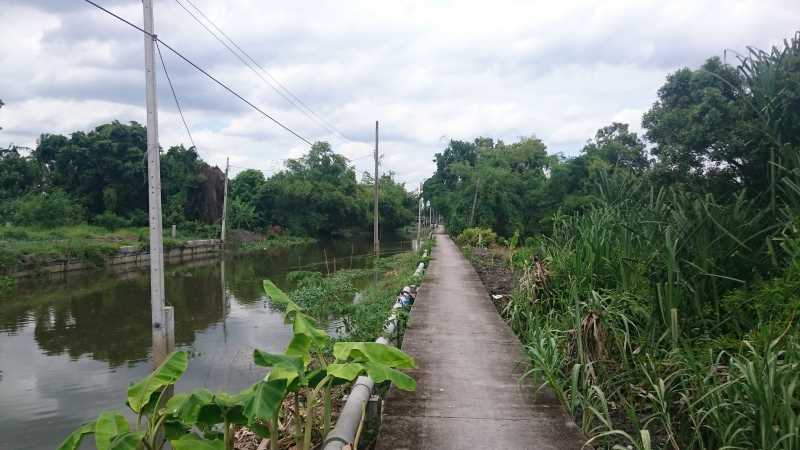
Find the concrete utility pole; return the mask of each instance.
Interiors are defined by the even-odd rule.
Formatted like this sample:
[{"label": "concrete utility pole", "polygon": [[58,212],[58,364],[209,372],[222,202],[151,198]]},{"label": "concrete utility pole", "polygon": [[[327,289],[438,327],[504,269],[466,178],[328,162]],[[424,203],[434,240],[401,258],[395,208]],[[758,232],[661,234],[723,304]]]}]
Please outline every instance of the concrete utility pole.
[{"label": "concrete utility pole", "polygon": [[379,122],[375,121],[375,140],[374,161],[375,165],[374,178],[374,222],[373,227],[374,253],[375,257],[379,257],[380,252],[379,233],[379,154],[378,150],[379,136]]},{"label": "concrete utility pole", "polygon": [[430,204],[430,200],[428,200],[427,205],[429,213],[429,226],[431,229],[432,232],[433,222],[433,214],[432,209]]},{"label": "concrete utility pole", "polygon": [[422,209],[424,201],[422,197],[422,185],[420,182],[419,191],[418,216],[417,239],[417,251],[419,251],[421,247],[421,225]]},{"label": "concrete utility pole", "polygon": [[227,216],[228,188],[229,161],[229,158],[226,158],[226,164],[224,186],[223,209],[222,219],[221,224],[221,238],[223,246],[224,246],[226,239],[226,220]]},{"label": "concrete utility pole", "polygon": [[160,164],[160,152],[158,138],[158,125],[154,45],[156,40],[154,29],[154,17],[152,0],[143,0],[144,28],[145,32],[144,39],[146,84],[147,135],[149,214],[149,224],[151,309],[153,348],[153,362],[156,367],[160,365],[172,350],[175,341],[170,342],[170,337],[174,338],[174,315],[171,307],[165,307],[163,238],[162,219]]},{"label": "concrete utility pole", "polygon": [[470,227],[474,226],[474,221],[477,203],[478,199],[478,195],[480,182],[480,175],[478,175],[476,180],[474,196],[473,201],[470,218],[469,225],[470,223]]}]

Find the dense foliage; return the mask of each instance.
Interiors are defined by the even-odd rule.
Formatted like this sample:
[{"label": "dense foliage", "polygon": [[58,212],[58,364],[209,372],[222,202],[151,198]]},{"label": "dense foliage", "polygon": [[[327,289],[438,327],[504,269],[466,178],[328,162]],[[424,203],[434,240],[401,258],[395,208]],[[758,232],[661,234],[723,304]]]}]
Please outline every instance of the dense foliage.
[{"label": "dense foliage", "polygon": [[[69,136],[45,134],[40,137],[37,147],[25,156],[15,147],[0,151],[0,209],[17,224],[45,227],[65,225],[86,221],[113,229],[128,226],[141,226],[147,223],[147,192],[146,129],[137,123],[123,124],[115,121],[98,127],[89,132],[75,132]],[[168,149],[161,157],[163,188],[164,219],[166,224],[192,222],[213,223],[221,216],[222,188],[223,176],[219,169],[210,167],[200,159],[195,149],[176,146]]]},{"label": "dense foliage", "polygon": [[[247,170],[240,173],[232,180],[232,224],[241,227],[262,227],[277,225],[294,233],[314,236],[327,235],[349,230],[369,230],[372,226],[373,178],[366,174],[361,183],[357,182],[355,171],[344,156],[335,153],[327,143],[318,142],[312,146],[309,153],[298,159],[290,159],[286,164],[286,169],[267,179],[259,171]],[[395,181],[392,174],[384,174],[380,181],[380,192],[379,211],[382,228],[385,232],[394,230],[413,222],[415,202],[403,185]]]},{"label": "dense foliage", "polygon": [[[491,228],[508,238],[503,260],[515,268],[518,282],[502,313],[523,340],[534,364],[531,374],[549,385],[597,446],[621,445],[639,449],[800,448],[800,326],[800,121],[800,34],[769,53],[753,50],[734,68],[713,57],[698,70],[682,69],[670,75],[643,120],[650,156],[645,142],[620,123],[601,129],[576,158],[542,158],[543,164],[527,169],[527,186],[514,179],[513,146],[453,142],[437,159],[438,171],[425,190],[456,232],[470,224]],[[472,246],[477,229],[468,229],[460,240]],[[474,221],[468,218],[477,187],[479,195]],[[489,191],[483,180],[502,184]]]},{"label": "dense foliage", "polygon": [[[6,220],[16,225],[51,227],[87,222],[111,229],[147,225],[147,185],[146,129],[137,123],[123,124],[115,121],[98,127],[89,132],[74,132],[70,136],[43,134],[36,148],[29,152],[16,147],[0,150],[0,210]],[[365,176],[362,183],[358,182],[353,168],[345,157],[335,153],[327,143],[317,142],[304,157],[287,161],[286,169],[268,179],[258,170],[244,170],[231,182],[230,223],[236,228],[262,231],[275,224],[293,233],[316,236],[351,229],[370,229],[372,221],[372,178]],[[213,224],[220,222],[223,206],[224,175],[218,168],[210,166],[202,160],[195,149],[181,146],[172,146],[161,154],[162,198],[164,225]],[[393,230],[413,221],[414,201],[390,173],[381,177],[381,201],[379,207],[385,230]]]}]

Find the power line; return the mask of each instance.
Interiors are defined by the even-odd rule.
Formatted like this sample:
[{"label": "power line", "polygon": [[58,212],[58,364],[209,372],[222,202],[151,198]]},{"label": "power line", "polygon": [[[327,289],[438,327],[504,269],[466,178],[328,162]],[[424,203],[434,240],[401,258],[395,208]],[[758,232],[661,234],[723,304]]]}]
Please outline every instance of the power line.
[{"label": "power line", "polygon": [[156,41],[156,47],[158,54],[160,60],[167,80],[175,102],[178,111],[187,133],[190,141],[193,147],[197,150],[197,147],[194,141],[189,127],[186,121],[178,98],[165,63],[162,53],[160,49],[160,45]]},{"label": "power line", "polygon": [[371,158],[374,157],[374,154],[370,153],[371,154],[367,154],[357,157],[353,158],[349,158],[349,162],[350,160],[351,162],[367,158]]},{"label": "power line", "polygon": [[213,76],[200,66],[189,59],[174,48],[159,38],[157,35],[149,33],[142,28],[103,7],[91,0],[83,0],[86,2],[146,35],[150,36],[180,58],[207,77],[249,106],[288,132],[309,145],[313,145],[310,141],[276,119],[248,100],[224,83]]},{"label": "power line", "polygon": [[240,46],[197,6],[190,0],[184,0],[197,12],[218,32],[226,39],[243,55],[254,65],[267,75],[277,87],[268,81],[259,73],[226,43],[212,31],[190,11],[182,4],[180,0],[175,0],[187,13],[213,36],[235,56],[262,79],[269,86],[288,102],[297,108],[307,117],[321,125],[329,131],[338,135],[347,142],[353,142],[340,131],[332,124],[323,117],[318,114],[306,104],[261,65],[247,52]]}]

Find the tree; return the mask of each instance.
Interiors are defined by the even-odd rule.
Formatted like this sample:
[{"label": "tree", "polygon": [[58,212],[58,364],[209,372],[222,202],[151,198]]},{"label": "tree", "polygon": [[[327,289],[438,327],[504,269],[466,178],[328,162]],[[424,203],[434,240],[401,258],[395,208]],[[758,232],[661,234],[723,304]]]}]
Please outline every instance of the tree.
[{"label": "tree", "polygon": [[771,54],[751,49],[749,56],[741,56],[739,69],[725,64],[718,58],[711,58],[698,70],[684,68],[668,76],[666,84],[659,89],[658,100],[643,118],[647,138],[654,143],[653,153],[657,158],[656,175],[659,183],[682,183],[692,189],[706,189],[721,195],[746,188],[750,195],[758,195],[775,188],[775,172],[782,163],[791,160],[790,156],[800,143],[800,129],[795,122],[800,116],[797,111],[800,104],[800,40],[797,34],[783,49],[773,48]]},{"label": "tree", "polygon": [[610,125],[597,130],[594,140],[589,140],[581,151],[591,159],[605,162],[612,167],[629,169],[637,173],[641,173],[650,166],[645,150],[645,144],[636,133],[629,131],[629,124],[614,122]]},{"label": "tree", "polygon": [[[405,189],[405,185],[396,181],[394,172],[383,173],[380,178],[379,213],[380,232],[390,232],[416,222],[416,202]],[[363,214],[363,222],[366,228],[371,228],[374,220],[373,207],[374,187],[372,174],[367,172],[362,175],[362,180],[359,186],[361,207]]]},{"label": "tree", "polygon": [[127,215],[133,208],[146,210],[147,200],[146,153],[146,129],[133,121],[129,126],[116,121],[98,127],[89,133],[75,132],[69,138],[59,135],[43,135],[32,155],[47,174],[47,188],[60,188],[74,196],[86,209],[91,217],[107,211],[120,215]]},{"label": "tree", "polygon": [[475,203],[475,226],[491,227],[499,233],[509,236],[518,230],[532,232],[539,228],[540,213],[546,184],[547,173],[557,160],[546,153],[546,147],[542,141],[534,137],[524,138],[510,145],[481,136],[470,143],[452,140],[443,153],[436,154],[437,171],[424,183],[424,195],[431,200],[434,207],[445,216],[450,231],[457,233],[467,226]]},{"label": "tree", "polygon": [[36,187],[41,178],[41,172],[38,165],[31,159],[21,155],[17,147],[13,146],[7,149],[0,149],[0,202],[11,200],[19,197]]},{"label": "tree", "polygon": [[231,181],[230,190],[230,194],[232,198],[238,199],[247,204],[254,204],[255,200],[259,195],[260,190],[265,186],[265,179],[262,172],[254,169],[248,169],[241,172]]}]

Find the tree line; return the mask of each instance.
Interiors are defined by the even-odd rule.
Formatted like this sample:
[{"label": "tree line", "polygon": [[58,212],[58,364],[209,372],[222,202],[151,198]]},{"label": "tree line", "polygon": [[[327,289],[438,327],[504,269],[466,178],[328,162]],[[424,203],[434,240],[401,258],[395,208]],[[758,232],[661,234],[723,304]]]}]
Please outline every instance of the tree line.
[{"label": "tree line", "polygon": [[[248,229],[279,225],[295,233],[313,236],[330,235],[349,230],[371,230],[373,221],[373,176],[364,172],[359,183],[354,169],[345,157],[334,152],[328,143],[316,142],[305,156],[286,161],[286,169],[266,179],[261,171],[251,170],[242,171],[231,182],[231,223],[236,227]],[[393,231],[412,223],[415,217],[415,200],[402,183],[395,181],[393,172],[381,175],[380,184],[379,207],[380,224],[383,231]]]},{"label": "tree line", "polygon": [[518,230],[522,235],[549,234],[555,212],[566,214],[587,211],[598,198],[597,184],[601,177],[611,173],[622,173],[639,178],[655,189],[668,188],[696,195],[710,195],[722,202],[733,202],[740,194],[752,200],[760,207],[778,208],[787,201],[780,192],[786,187],[781,176],[800,167],[797,155],[800,136],[800,39],[796,36],[768,52],[754,49],[737,59],[738,65],[727,64],[718,57],[709,58],[699,69],[683,68],[670,74],[658,92],[656,101],[642,118],[643,136],[630,131],[628,124],[614,123],[599,129],[574,158],[548,154],[544,143],[536,137],[527,137],[511,144],[481,136],[472,141],[454,140],[441,152],[435,155],[436,171],[424,184],[425,195],[446,218],[452,232],[457,233],[469,226],[487,226],[508,237]]},{"label": "tree line", "polygon": [[[148,221],[146,128],[135,122],[126,124],[114,121],[99,126],[88,132],[78,131],[66,136],[58,134],[42,134],[34,149],[24,149],[14,146],[0,150],[0,212],[8,223],[21,226],[54,227],[87,223],[112,229],[145,226]],[[285,169],[268,178],[256,170],[245,170],[232,179],[230,185],[230,222],[233,227],[261,232],[278,229],[300,235],[316,236],[371,229],[372,217],[372,177],[365,173],[359,182],[348,159],[334,152],[328,143],[318,141],[303,157],[287,161]],[[161,153],[163,224],[207,229],[217,227],[222,217],[224,190],[224,173],[217,167],[212,167],[201,158],[195,148],[176,144]],[[382,175],[380,208],[383,230],[392,231],[413,221],[414,201],[410,193],[389,173]]]}]

